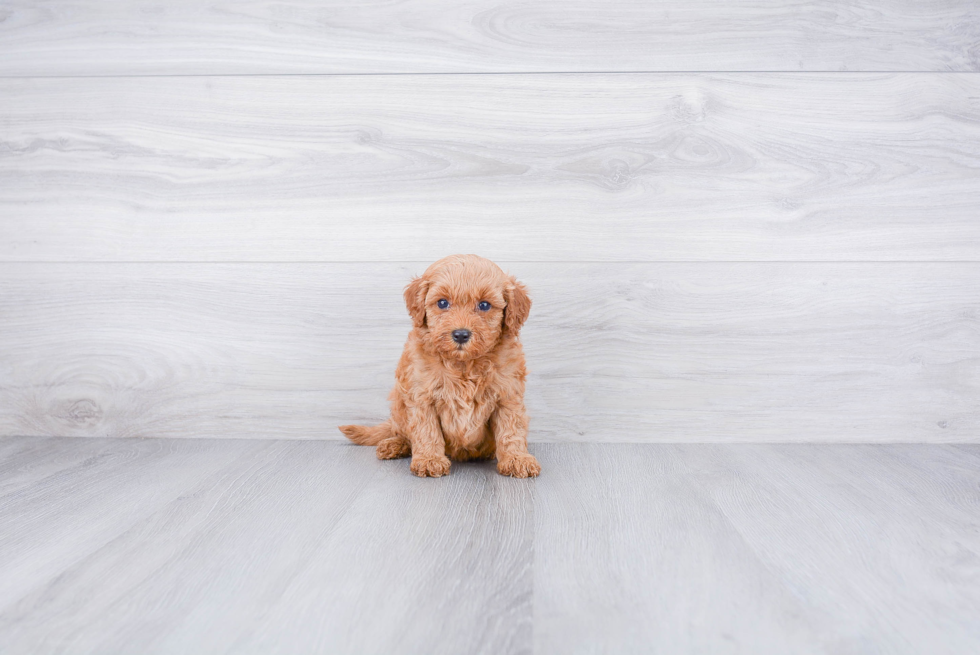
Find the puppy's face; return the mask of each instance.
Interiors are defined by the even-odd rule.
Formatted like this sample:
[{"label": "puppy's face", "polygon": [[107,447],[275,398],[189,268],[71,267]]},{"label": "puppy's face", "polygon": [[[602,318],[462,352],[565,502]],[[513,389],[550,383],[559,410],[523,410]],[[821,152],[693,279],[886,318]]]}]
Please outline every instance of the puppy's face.
[{"label": "puppy's face", "polygon": [[481,356],[493,349],[505,332],[517,333],[530,311],[530,301],[523,286],[489,260],[473,255],[447,257],[434,264],[421,276],[410,283],[405,292],[406,303],[416,327],[421,328],[422,337],[444,358],[464,361]]}]

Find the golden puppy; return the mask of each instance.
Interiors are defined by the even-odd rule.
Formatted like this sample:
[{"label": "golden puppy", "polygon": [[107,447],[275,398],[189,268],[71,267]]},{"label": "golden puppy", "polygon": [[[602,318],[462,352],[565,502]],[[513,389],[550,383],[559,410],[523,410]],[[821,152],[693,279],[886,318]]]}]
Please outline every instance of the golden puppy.
[{"label": "golden puppy", "polygon": [[455,255],[437,261],[405,288],[404,296],[413,326],[396,370],[396,383],[390,395],[391,415],[387,421],[372,427],[353,425],[340,426],[340,430],[354,443],[377,446],[377,458],[386,459],[412,456],[411,471],[418,476],[440,477],[449,473],[450,458],[458,461],[496,457],[499,473],[521,478],[539,475],[540,465],[527,450],[528,420],[523,400],[526,372],[519,331],[529,314],[531,303],[524,286],[489,260],[475,255]]}]

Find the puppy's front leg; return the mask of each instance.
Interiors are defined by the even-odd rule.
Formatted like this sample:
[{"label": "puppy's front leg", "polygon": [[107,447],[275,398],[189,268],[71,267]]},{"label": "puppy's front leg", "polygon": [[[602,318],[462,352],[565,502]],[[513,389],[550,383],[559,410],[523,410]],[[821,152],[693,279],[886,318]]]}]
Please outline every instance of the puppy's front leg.
[{"label": "puppy's front leg", "polygon": [[512,397],[502,400],[491,417],[491,424],[493,429],[498,463],[497,467],[500,474],[521,478],[534,477],[540,473],[541,468],[535,457],[527,451],[528,420],[522,397]]},{"label": "puppy's front leg", "polygon": [[409,424],[412,458],[410,469],[416,475],[422,477],[440,477],[449,473],[450,461],[445,454],[445,442],[435,409],[432,405],[425,404],[410,408]]}]

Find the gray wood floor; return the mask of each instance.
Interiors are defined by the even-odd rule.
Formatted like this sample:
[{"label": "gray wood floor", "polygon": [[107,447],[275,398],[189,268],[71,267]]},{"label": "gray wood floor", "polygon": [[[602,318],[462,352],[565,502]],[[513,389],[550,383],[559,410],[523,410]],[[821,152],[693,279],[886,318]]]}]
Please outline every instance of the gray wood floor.
[{"label": "gray wood floor", "polygon": [[419,480],[409,475],[407,461],[378,462],[369,448],[310,441],[23,438],[0,438],[0,653],[26,653],[698,653],[968,653],[980,650],[980,445],[772,445],[536,444],[545,471],[535,482],[501,478],[490,464],[458,464],[444,480]]}]

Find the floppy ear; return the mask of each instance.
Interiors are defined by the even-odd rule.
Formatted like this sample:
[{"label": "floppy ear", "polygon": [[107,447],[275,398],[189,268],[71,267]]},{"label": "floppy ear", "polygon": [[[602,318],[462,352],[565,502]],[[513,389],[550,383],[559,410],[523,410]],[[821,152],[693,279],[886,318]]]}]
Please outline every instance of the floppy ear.
[{"label": "floppy ear", "polygon": [[528,318],[531,306],[531,300],[524,285],[511,276],[509,281],[504,290],[504,296],[506,304],[504,311],[504,325],[509,332],[517,333]]},{"label": "floppy ear", "polygon": [[426,316],[425,299],[430,285],[429,280],[424,277],[415,277],[407,286],[404,291],[404,297],[408,311],[416,328],[423,327],[426,323]]}]

